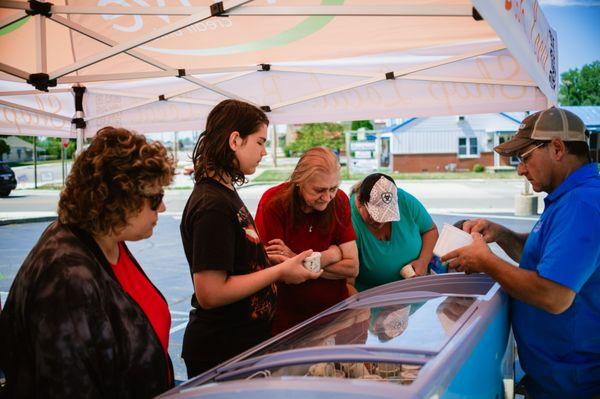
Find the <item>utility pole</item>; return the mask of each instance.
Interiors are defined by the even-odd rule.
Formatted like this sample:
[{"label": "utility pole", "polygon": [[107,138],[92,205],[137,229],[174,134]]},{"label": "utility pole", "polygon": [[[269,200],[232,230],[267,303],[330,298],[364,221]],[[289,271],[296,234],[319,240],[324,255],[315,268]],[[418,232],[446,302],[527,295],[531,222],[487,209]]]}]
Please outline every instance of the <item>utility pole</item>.
[{"label": "utility pole", "polygon": [[33,136],[33,151],[34,171],[34,188],[37,189],[37,137],[35,136]]}]

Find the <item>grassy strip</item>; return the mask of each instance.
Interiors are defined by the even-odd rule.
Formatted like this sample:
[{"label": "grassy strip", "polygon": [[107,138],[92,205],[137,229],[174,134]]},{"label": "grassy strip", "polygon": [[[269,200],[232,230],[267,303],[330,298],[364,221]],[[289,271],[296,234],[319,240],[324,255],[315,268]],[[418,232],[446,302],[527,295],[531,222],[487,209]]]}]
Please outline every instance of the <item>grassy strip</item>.
[{"label": "grassy strip", "polygon": [[[444,180],[467,179],[518,179],[517,171],[503,171],[498,173],[476,172],[461,172],[437,173],[433,172],[413,173],[395,173],[383,172],[398,180]],[[280,182],[288,179],[292,170],[267,169],[258,176],[251,180],[256,183],[265,182]],[[348,174],[346,170],[342,168],[341,173],[342,180],[359,180],[367,176],[370,173],[352,173]]]}]

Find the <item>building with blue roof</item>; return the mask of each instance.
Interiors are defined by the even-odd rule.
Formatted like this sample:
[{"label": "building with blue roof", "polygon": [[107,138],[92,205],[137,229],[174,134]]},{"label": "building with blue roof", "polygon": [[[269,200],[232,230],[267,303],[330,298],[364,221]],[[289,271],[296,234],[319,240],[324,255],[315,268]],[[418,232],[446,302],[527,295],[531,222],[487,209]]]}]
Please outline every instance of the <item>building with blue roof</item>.
[{"label": "building with blue roof", "polygon": [[[519,163],[516,158],[501,157],[493,151],[494,146],[508,140],[514,135],[522,120],[529,113],[508,113],[481,114],[458,116],[447,116],[406,119],[400,123],[381,129],[379,134],[391,137],[390,150],[392,160],[390,169],[400,172],[431,172],[461,170],[472,170],[476,163],[488,168],[497,170],[514,168]],[[581,107],[564,107],[580,117],[592,133],[590,143],[594,159],[598,160],[598,132],[600,132],[600,106],[583,106]]]}]

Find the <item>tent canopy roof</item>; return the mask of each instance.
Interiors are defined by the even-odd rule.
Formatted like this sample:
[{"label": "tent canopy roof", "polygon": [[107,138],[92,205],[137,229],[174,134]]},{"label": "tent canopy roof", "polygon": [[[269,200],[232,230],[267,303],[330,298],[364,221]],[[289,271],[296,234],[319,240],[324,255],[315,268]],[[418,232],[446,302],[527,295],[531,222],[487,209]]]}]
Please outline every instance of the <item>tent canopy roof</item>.
[{"label": "tent canopy roof", "polygon": [[[73,117],[84,118],[88,136],[104,125],[119,125],[143,132],[202,129],[208,111],[221,100],[234,97],[264,108],[273,123],[290,123],[394,117],[467,114],[544,108],[556,99],[556,34],[548,25],[535,0],[524,0],[521,5],[480,0],[433,0],[426,2],[395,0],[362,1],[342,0],[230,0],[216,3],[205,0],[158,0],[155,4],[141,0],[75,0],[51,5],[35,2],[0,1],[0,72],[0,133],[74,136]],[[83,99],[83,113],[76,114],[73,85],[87,87]]]}]

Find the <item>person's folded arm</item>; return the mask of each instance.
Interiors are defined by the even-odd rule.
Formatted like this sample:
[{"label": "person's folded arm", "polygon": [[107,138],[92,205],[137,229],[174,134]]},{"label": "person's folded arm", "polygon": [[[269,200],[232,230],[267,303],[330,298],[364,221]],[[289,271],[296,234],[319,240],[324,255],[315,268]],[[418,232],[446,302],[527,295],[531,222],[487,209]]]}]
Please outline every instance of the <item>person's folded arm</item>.
[{"label": "person's folded arm", "polygon": [[[353,240],[339,245],[340,246],[332,246],[327,250],[322,252],[321,266],[324,270],[323,277],[331,279],[340,279],[353,278],[358,275],[359,265],[358,250],[356,245],[356,241]],[[339,249],[339,254],[337,257],[332,254]]]}]

